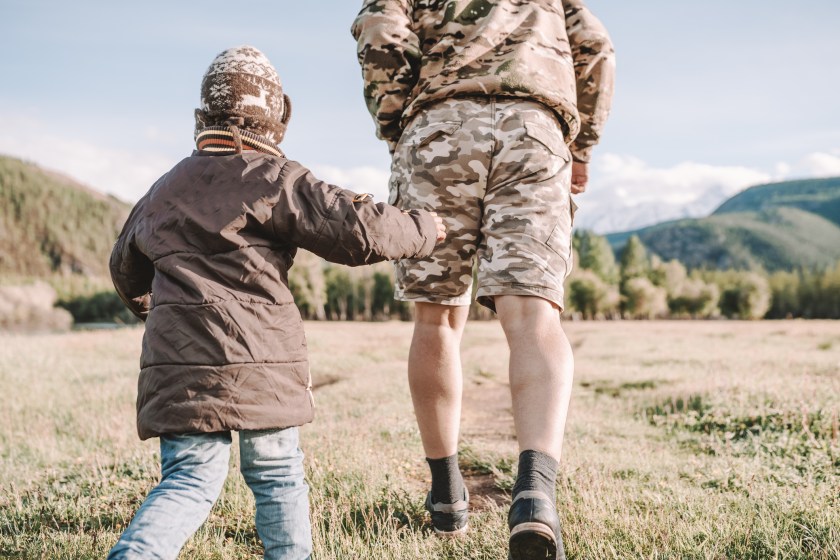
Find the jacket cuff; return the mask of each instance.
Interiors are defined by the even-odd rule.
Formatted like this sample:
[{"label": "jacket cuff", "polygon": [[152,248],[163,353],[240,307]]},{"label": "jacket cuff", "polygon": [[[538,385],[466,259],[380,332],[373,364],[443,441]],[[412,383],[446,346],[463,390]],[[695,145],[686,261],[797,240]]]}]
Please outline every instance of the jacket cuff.
[{"label": "jacket cuff", "polygon": [[571,145],[570,150],[572,157],[573,161],[581,163],[588,163],[591,161],[593,146],[588,146],[582,147],[575,144]]},{"label": "jacket cuff", "polygon": [[420,210],[413,210],[409,212],[417,225],[418,229],[423,238],[423,242],[420,248],[411,258],[422,258],[431,255],[436,245],[437,239],[437,227],[433,217],[428,211]]}]

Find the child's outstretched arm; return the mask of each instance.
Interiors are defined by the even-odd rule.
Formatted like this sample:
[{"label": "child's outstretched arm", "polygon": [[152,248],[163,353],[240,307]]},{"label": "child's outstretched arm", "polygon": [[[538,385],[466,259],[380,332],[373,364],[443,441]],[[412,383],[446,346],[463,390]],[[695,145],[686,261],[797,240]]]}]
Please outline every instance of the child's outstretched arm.
[{"label": "child's outstretched arm", "polygon": [[310,251],[332,262],[353,266],[403,258],[421,258],[429,255],[437,242],[444,235],[440,221],[434,214],[421,210],[404,211],[384,203],[374,203],[369,195],[359,195],[319,180],[300,164],[290,161],[285,165],[278,178],[284,182],[285,188],[272,213],[272,223],[276,237],[287,239],[295,245]]},{"label": "child's outstretched arm", "polygon": [[131,312],[141,320],[145,321],[150,308],[151,298],[151,286],[154,275],[154,267],[151,261],[136,246],[134,242],[134,220],[143,201],[142,199],[135,207],[125,224],[113,248],[110,260],[110,273],[117,293]]}]

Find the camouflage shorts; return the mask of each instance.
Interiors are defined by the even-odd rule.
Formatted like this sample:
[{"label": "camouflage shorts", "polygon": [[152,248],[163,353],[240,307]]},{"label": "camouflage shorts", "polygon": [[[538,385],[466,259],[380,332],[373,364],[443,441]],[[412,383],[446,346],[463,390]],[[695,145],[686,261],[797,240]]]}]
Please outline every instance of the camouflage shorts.
[{"label": "camouflage shorts", "polygon": [[396,263],[396,299],[468,306],[472,297],[473,261],[477,257],[477,301],[493,310],[494,295],[528,295],[541,297],[563,307],[563,284],[572,267],[571,234],[574,206],[570,196],[571,158],[555,113],[538,103],[511,99],[456,99],[440,102],[417,115],[406,128],[396,148],[392,166],[389,202],[403,208],[421,208],[438,212],[447,226],[447,238],[428,259],[406,259]]}]

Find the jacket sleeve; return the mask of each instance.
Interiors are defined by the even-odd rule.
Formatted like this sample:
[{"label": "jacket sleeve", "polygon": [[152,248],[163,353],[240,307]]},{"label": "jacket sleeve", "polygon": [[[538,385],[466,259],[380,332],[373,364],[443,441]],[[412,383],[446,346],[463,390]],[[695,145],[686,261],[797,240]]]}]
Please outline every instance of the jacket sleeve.
[{"label": "jacket sleeve", "polygon": [[413,88],[417,83],[421,57],[419,38],[412,30],[412,0],[365,0],[362,9],[352,25],[352,33],[358,44],[357,52],[363,75],[365,100],[369,111],[373,117],[377,128],[377,136],[387,142],[390,152],[393,153],[402,132],[400,121]]},{"label": "jacket sleeve", "polygon": [[427,211],[417,210],[405,212],[384,203],[374,203],[370,194],[359,195],[316,179],[307,169],[295,162],[287,162],[277,179],[284,183],[279,199],[272,211],[271,221],[275,237],[312,252],[331,262],[353,266],[397,259],[428,256],[435,246],[437,232],[433,217]]},{"label": "jacket sleeve", "polygon": [[588,9],[582,0],[563,0],[568,35],[575,67],[577,94],[577,105],[581,121],[581,131],[570,147],[574,161],[589,162],[593,148],[599,141],[603,127],[609,114],[614,90],[615,64],[615,55],[613,46],[605,27]]},{"label": "jacket sleeve", "polygon": [[111,254],[109,266],[111,277],[117,293],[129,310],[142,321],[146,320],[150,309],[151,301],[151,287],[154,276],[154,267],[152,261],[138,249],[135,243],[134,234],[134,228],[135,218],[143,202],[142,199],[134,208],[115,244]]}]

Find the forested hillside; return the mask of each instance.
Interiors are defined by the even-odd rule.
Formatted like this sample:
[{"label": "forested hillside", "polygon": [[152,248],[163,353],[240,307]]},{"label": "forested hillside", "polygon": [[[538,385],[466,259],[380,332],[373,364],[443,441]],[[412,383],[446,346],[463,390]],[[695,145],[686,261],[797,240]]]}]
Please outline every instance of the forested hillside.
[{"label": "forested hillside", "polygon": [[56,274],[66,276],[107,277],[107,261],[113,243],[130,209],[129,205],[115,198],[95,192],[66,177],[43,170],[32,164],[0,155],[0,274],[4,277],[45,277]]},{"label": "forested hillside", "polygon": [[619,252],[631,235],[636,235],[652,253],[666,260],[677,259],[690,268],[790,270],[801,268],[822,268],[834,265],[840,258],[840,178],[794,181],[753,187],[737,195],[723,204],[708,218],[679,220],[656,225],[636,231],[608,235],[611,245]]},{"label": "forested hillside", "polygon": [[782,207],[788,207],[797,208],[820,216],[840,226],[840,177],[834,178],[802,180],[755,186],[745,190],[722,204],[714,213],[716,215],[735,212],[762,211]]}]

